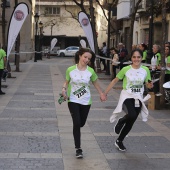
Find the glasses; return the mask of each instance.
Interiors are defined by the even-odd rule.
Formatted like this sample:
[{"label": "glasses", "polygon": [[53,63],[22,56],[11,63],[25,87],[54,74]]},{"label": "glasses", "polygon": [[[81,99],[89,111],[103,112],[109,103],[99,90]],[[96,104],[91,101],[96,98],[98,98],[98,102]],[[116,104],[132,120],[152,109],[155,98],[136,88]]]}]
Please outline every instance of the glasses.
[{"label": "glasses", "polygon": [[138,58],[138,59],[142,57],[140,56],[132,56],[132,58]]}]

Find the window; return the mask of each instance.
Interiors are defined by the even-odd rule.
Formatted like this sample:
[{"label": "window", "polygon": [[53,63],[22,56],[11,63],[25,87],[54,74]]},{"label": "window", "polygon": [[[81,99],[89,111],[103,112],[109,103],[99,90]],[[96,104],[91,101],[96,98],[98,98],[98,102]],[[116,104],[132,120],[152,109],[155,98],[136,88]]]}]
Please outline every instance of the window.
[{"label": "window", "polygon": [[60,8],[58,7],[46,7],[45,10],[47,15],[60,15]]}]

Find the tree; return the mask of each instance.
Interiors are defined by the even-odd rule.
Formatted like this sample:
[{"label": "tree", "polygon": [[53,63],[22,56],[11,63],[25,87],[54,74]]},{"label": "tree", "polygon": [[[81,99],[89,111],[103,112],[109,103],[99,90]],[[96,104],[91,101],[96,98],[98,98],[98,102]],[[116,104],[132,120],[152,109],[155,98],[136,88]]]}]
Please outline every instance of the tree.
[{"label": "tree", "polygon": [[[78,7],[79,5],[79,7],[81,10],[83,12],[89,17],[91,24],[93,32],[94,41],[95,51],[97,55],[98,53],[98,47],[97,38],[96,31],[95,18],[94,13],[93,0],[89,0],[88,3],[89,1],[90,12],[87,12],[87,10],[84,6],[84,0],[81,0],[79,3],[77,0],[73,0]],[[97,68],[97,72],[101,72],[100,63],[99,64],[99,60],[97,57],[96,62]]]},{"label": "tree", "polygon": [[[100,6],[107,21],[109,22],[108,19],[107,14],[106,16],[105,11],[103,5],[104,4],[101,4],[99,0],[89,0],[83,1],[85,0],[76,1],[78,0],[73,0],[74,3],[79,7],[81,11],[85,13],[89,18],[92,26],[94,40],[95,50],[96,54],[98,54],[98,46],[96,30],[95,15],[95,11],[93,5],[94,7],[94,3],[96,3]],[[65,4],[65,8],[72,16],[72,17],[78,21],[77,17],[75,15],[74,16],[72,11],[68,10],[68,7],[67,9]],[[101,70],[98,58],[97,59],[96,61],[97,67],[98,68],[100,69],[96,71],[98,72],[101,72]],[[119,0],[113,0],[111,7],[112,5],[112,7],[117,5],[118,1]],[[86,3],[88,2],[89,4],[89,9],[85,6],[85,2]],[[111,27],[113,28],[112,25],[111,23]],[[78,12],[77,15],[78,17]]]},{"label": "tree", "polygon": [[[2,5],[3,3],[2,8],[2,41],[3,45],[2,43],[3,48],[7,47],[6,46],[6,40],[5,36],[6,34],[5,29],[6,31],[6,26],[5,13],[6,11],[5,10],[6,8],[4,4],[6,4],[6,0],[1,1],[3,2]],[[4,49],[4,50],[5,50],[6,49]]]},{"label": "tree", "polygon": [[161,69],[162,67],[161,71],[160,76],[161,74],[159,83],[160,89],[160,93],[163,94],[160,98],[160,103],[161,107],[164,107],[165,99],[165,95],[163,87],[165,75],[165,70],[164,68],[166,67],[165,62],[165,46],[166,30],[166,8],[167,10],[166,4],[166,0],[162,0],[162,47],[163,51],[162,49],[161,62]]},{"label": "tree", "polygon": [[135,0],[133,0],[133,3],[134,7],[131,12],[130,17],[130,31],[129,35],[130,35],[129,39],[128,43],[129,41],[128,45],[129,43],[128,50],[130,52],[131,52],[132,42],[133,44],[132,40],[133,42],[133,36],[134,24],[136,16],[137,11],[140,3],[141,3],[142,0],[138,0],[135,4]]},{"label": "tree", "polygon": [[[20,66],[19,68],[20,64],[20,57],[19,53],[20,49],[20,33],[19,33],[16,39],[15,46],[15,53],[16,51],[15,58],[15,63],[16,67],[15,71],[19,72],[20,70]],[[18,0],[15,0],[15,6],[17,6],[18,2]]]}]

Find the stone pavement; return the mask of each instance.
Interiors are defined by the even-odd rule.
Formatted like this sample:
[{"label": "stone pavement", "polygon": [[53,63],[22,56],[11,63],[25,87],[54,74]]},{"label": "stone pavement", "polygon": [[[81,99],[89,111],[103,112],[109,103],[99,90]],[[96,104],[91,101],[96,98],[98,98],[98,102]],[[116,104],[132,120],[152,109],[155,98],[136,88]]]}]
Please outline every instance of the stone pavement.
[{"label": "stone pavement", "polygon": [[[2,84],[9,86],[3,90],[7,94],[0,97],[0,170],[169,170],[170,152],[170,110],[159,110],[151,111],[148,122],[143,122],[138,118],[131,132],[124,142],[127,149],[126,153],[119,152],[114,145],[117,135],[113,132],[114,124],[109,124],[109,118],[118,101],[120,91],[119,87],[122,82],[119,82],[116,89],[111,91],[106,102],[100,102],[98,94],[93,86],[91,87],[93,102],[86,125],[82,129],[82,147],[84,155],[84,159],[76,159],[72,133],[72,121],[65,101],[60,106],[57,101],[65,78],[65,71],[68,66],[72,65],[74,59],[70,58],[58,58],[44,59],[35,63],[32,61],[20,64],[21,72],[12,72],[12,76],[16,76],[16,78],[10,78]],[[104,90],[110,81],[108,76],[100,72],[99,77],[101,86]],[[14,65],[11,64],[12,70],[14,70]]]}]

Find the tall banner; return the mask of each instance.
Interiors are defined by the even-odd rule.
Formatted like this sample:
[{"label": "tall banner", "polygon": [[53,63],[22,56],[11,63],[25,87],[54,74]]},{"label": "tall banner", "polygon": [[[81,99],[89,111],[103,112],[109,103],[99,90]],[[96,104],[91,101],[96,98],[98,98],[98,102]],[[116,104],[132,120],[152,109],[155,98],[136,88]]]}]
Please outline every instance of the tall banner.
[{"label": "tall banner", "polygon": [[8,58],[10,53],[17,37],[24,22],[26,18],[29,13],[29,11],[28,7],[26,3],[19,3],[15,8],[11,16],[11,18],[9,24],[7,38],[7,60]]},{"label": "tall banner", "polygon": [[91,50],[95,53],[94,42],[93,33],[92,29],[91,24],[87,15],[83,12],[79,12],[78,16],[79,22],[81,25],[84,31],[86,37],[90,46]]},{"label": "tall banner", "polygon": [[50,51],[52,51],[57,42],[57,38],[53,38],[51,41],[51,47]]}]

